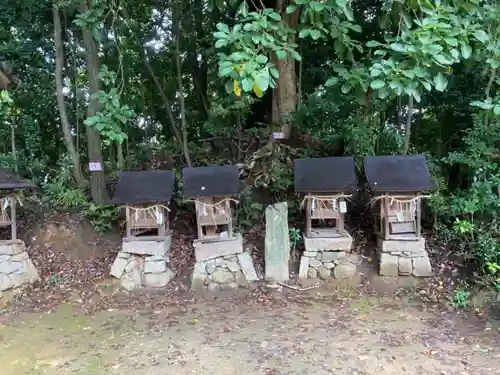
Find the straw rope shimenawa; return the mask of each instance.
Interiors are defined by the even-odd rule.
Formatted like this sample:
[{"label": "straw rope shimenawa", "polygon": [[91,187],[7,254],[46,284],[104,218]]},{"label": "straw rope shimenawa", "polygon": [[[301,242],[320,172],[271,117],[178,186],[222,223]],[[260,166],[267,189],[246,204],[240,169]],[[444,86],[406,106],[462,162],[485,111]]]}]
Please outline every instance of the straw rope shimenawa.
[{"label": "straw rope shimenawa", "polygon": [[158,221],[159,217],[161,217],[158,208],[162,208],[166,210],[169,212],[171,211],[167,206],[159,204],[145,207],[143,207],[128,206],[128,205],[121,206],[118,208],[128,208],[134,212],[130,215],[130,217],[125,220],[122,225],[129,222],[134,218],[136,222],[139,220],[139,214],[140,212],[144,212],[152,217],[153,217]]},{"label": "straw rope shimenawa", "polygon": [[[238,205],[239,201],[233,198],[226,197],[215,203],[208,203],[197,200],[185,200],[189,202],[194,202],[195,204],[200,205],[203,207],[203,216],[209,216],[209,215],[206,209],[207,207],[211,208],[215,208],[215,210],[221,217],[224,213],[225,214],[227,219],[229,219],[226,212],[225,213],[225,208],[222,206],[227,202],[233,202]],[[210,215],[212,219],[214,227],[218,227],[215,217],[215,214],[211,215]]]},{"label": "straw rope shimenawa", "polygon": [[10,194],[10,195],[0,198],[1,211],[0,215],[1,215],[0,221],[10,221],[11,219],[8,212],[7,213],[7,209],[10,205],[10,201],[13,197],[20,205],[20,206],[24,206],[20,196],[16,194]]},{"label": "straw rope shimenawa", "polygon": [[308,194],[310,195],[305,196],[300,206],[302,209],[309,198],[314,202],[316,201],[318,203],[318,207],[313,207],[313,209],[319,213],[319,220],[324,220],[323,214],[323,210],[328,208],[328,203],[335,201],[338,208],[337,200],[342,199],[350,199],[352,196],[352,194],[347,195],[347,194],[323,195],[312,195]]},{"label": "straw rope shimenawa", "polygon": [[433,195],[419,195],[412,198],[406,199],[398,198],[397,196],[389,195],[382,195],[374,197],[373,197],[367,205],[371,205],[377,201],[386,198],[391,200],[390,205],[394,202],[401,203],[411,203],[415,202],[420,199],[433,197],[431,196]]}]

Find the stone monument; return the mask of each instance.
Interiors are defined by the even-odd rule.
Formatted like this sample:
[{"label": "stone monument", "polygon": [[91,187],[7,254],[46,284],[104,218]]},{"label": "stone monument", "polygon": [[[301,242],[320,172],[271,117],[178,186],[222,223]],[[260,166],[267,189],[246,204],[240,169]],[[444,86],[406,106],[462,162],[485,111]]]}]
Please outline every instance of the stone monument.
[{"label": "stone monument", "polygon": [[385,276],[404,276],[411,275],[419,277],[432,276],[431,266],[425,246],[425,239],[421,235],[421,199],[427,197],[424,193],[433,191],[437,188],[432,180],[424,155],[414,155],[406,156],[390,155],[388,156],[370,156],[365,158],[364,168],[368,184],[374,196],[371,203],[374,207],[375,215],[375,232],[377,236],[377,244],[379,263],[379,274]]},{"label": "stone monument", "polygon": [[121,249],[112,265],[110,274],[119,279],[123,288],[129,291],[139,288],[161,288],[167,285],[175,275],[174,271],[169,267],[169,253],[172,239],[169,224],[169,203],[172,196],[175,183],[175,171],[123,171],[120,175],[112,201],[115,204],[124,205],[126,216],[126,236],[123,240]]},{"label": "stone monument", "polygon": [[344,216],[347,211],[347,199],[356,191],[358,184],[356,176],[355,163],[353,157],[328,157],[324,158],[299,159],[294,161],[294,182],[295,192],[306,194],[302,204],[305,209],[305,230],[303,234],[305,249],[300,261],[299,275],[300,279],[313,278],[327,279],[332,277],[341,279],[353,277],[356,273],[359,257],[355,254],[351,254],[352,238],[345,228]]},{"label": "stone monument", "polygon": [[233,165],[190,168],[184,168],[182,174],[183,196],[195,202],[198,238],[193,243],[196,261],[192,276],[192,289],[215,291],[221,289],[235,289],[239,287],[246,287],[251,281],[256,281],[257,277],[250,254],[243,251],[243,239],[240,233],[234,233],[233,226],[233,216],[231,203],[237,201],[233,198],[239,194],[241,189],[238,169]]}]

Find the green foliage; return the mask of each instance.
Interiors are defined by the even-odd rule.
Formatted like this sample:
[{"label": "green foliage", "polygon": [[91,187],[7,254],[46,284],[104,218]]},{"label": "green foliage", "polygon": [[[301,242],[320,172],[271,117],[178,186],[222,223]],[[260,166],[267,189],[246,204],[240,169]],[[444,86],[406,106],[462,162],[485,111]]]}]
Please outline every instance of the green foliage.
[{"label": "green foliage", "polygon": [[101,105],[101,111],[94,116],[88,118],[84,121],[85,125],[93,127],[100,132],[107,144],[114,142],[122,143],[127,138],[127,134],[121,128],[128,123],[135,115],[134,111],[127,105],[123,105],[120,101],[120,93],[117,87],[113,87],[116,83],[117,78],[115,73],[108,70],[107,66],[101,66],[100,78],[106,87],[111,87],[108,92],[100,91],[92,97],[98,99]]},{"label": "green foliage", "polygon": [[254,192],[251,186],[245,186],[242,190],[239,197],[239,201],[237,205],[235,210],[236,224],[237,230],[245,232],[250,230],[257,222],[262,221],[262,217],[264,216],[264,212],[265,208],[263,204],[257,202],[257,196]]},{"label": "green foliage", "polygon": [[292,250],[294,250],[296,248],[302,237],[301,232],[301,230],[297,228],[291,228],[289,229],[290,241],[290,245]]},{"label": "green foliage", "polygon": [[469,306],[470,302],[471,291],[468,289],[467,284],[463,286],[459,287],[455,290],[452,302],[453,306],[458,309],[459,308],[465,308]]}]

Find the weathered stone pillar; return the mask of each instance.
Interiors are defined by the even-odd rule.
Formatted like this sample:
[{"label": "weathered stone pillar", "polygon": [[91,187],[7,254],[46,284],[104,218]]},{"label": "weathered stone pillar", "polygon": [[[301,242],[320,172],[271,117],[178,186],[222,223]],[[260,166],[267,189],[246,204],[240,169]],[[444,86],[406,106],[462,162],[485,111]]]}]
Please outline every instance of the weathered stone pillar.
[{"label": "weathered stone pillar", "polygon": [[281,281],[281,282],[289,280],[289,268],[290,248],[288,222],[288,211],[286,202],[282,202],[267,207],[265,214],[266,223],[265,246],[265,278],[268,280]]}]

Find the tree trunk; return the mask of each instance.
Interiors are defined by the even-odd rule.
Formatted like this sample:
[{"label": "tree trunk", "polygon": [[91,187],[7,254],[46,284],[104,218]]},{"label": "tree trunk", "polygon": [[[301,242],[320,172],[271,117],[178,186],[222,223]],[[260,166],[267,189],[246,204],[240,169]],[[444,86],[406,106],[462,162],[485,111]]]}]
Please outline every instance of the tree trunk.
[{"label": "tree trunk", "polygon": [[183,151],[186,161],[187,166],[190,168],[192,167],[188,145],[187,132],[187,126],[185,104],[182,75],[182,71],[180,51],[181,25],[180,10],[180,6],[178,2],[177,5],[176,17],[173,17],[174,24],[176,28],[176,36],[175,34],[176,42],[175,46],[176,50],[176,60],[177,78],[179,94],[180,115],[181,119],[181,127],[182,139]]},{"label": "tree trunk", "polygon": [[15,122],[15,118],[16,117],[12,116],[11,121],[11,148],[12,156],[14,164],[14,170],[17,175],[19,173],[18,162],[16,145],[15,126],[16,128]]},{"label": "tree trunk", "polygon": [[409,151],[411,134],[412,115],[413,109],[413,96],[409,94],[408,110],[405,129],[404,142],[402,153],[403,155],[407,155]]},{"label": "tree trunk", "polygon": [[[297,75],[295,61],[289,54],[284,60],[276,59],[276,63],[279,74],[278,83],[278,87],[274,89],[276,92],[272,99],[277,101],[273,105],[273,115],[272,122],[281,124],[281,128],[284,138],[289,138],[291,131],[291,123],[289,117],[296,109],[298,104],[297,85]],[[286,14],[286,5],[284,0],[278,0],[276,3],[276,11],[281,14],[282,22],[287,23],[293,30],[297,26],[300,14],[299,8],[292,14]],[[290,36],[290,42],[294,42],[296,37]]]},{"label": "tree trunk", "polygon": [[56,93],[57,101],[66,148],[71,160],[73,168],[73,174],[76,182],[79,187],[82,188],[86,187],[87,183],[82,173],[79,154],[74,144],[65,101],[63,91],[63,75],[64,58],[62,38],[61,32],[62,32],[59,10],[58,6],[55,3],[52,8],[54,27],[54,37],[56,54],[55,57],[55,71]]},{"label": "tree trunk", "polygon": [[117,142],[117,154],[118,168],[121,172],[124,168],[125,164],[123,151],[123,147],[121,143]]},{"label": "tree trunk", "polygon": [[[100,163],[101,170],[91,172],[91,191],[92,199],[98,204],[106,204],[110,201],[106,187],[103,166],[100,133],[92,127],[86,126],[88,146],[88,150],[89,162]],[[100,104],[99,100],[96,96],[99,90],[99,61],[97,47],[92,35],[92,31],[84,26],[82,29],[85,48],[87,52],[87,66],[89,82],[89,91],[90,99],[87,111],[87,118],[95,116],[98,112],[100,108]],[[86,13],[89,9],[89,5],[86,0],[80,0],[80,13]]]}]

